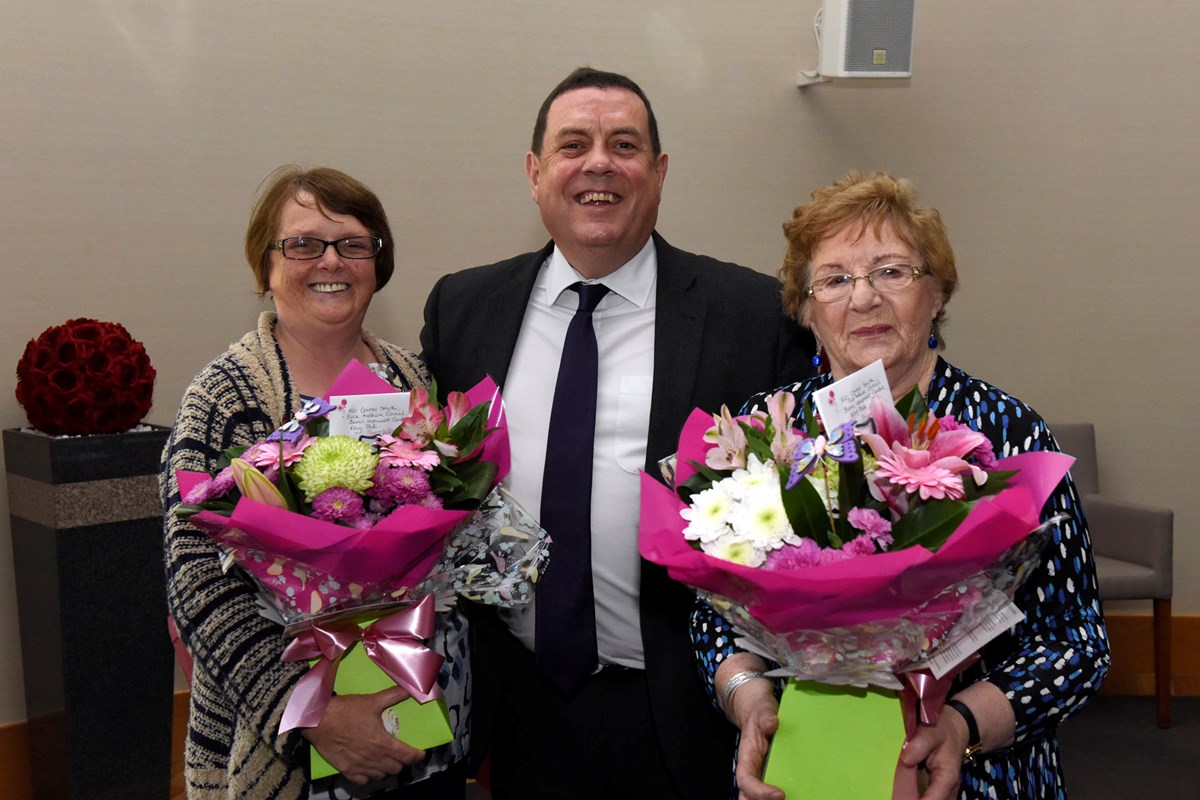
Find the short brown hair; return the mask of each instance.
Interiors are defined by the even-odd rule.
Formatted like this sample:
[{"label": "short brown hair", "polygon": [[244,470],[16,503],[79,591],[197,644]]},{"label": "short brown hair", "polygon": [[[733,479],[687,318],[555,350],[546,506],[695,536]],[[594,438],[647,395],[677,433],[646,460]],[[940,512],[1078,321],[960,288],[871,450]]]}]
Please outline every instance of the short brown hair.
[{"label": "short brown hair", "polygon": [[302,192],[311,194],[322,212],[352,216],[365,226],[371,235],[381,238],[382,246],[375,260],[376,291],[382,289],[394,272],[394,247],[386,214],[379,199],[372,190],[346,173],[327,167],[318,167],[306,170],[296,165],[286,165],[273,171],[264,182],[268,186],[260,195],[251,213],[245,239],[245,255],[256,279],[260,296],[265,295],[269,287],[270,256],[284,205]]},{"label": "short brown hair", "polygon": [[852,224],[861,223],[865,232],[869,225],[877,234],[884,223],[891,223],[898,237],[919,254],[928,272],[939,284],[943,298],[942,308],[933,321],[935,335],[942,341],[941,326],[945,319],[945,307],[958,284],[955,259],[945,227],[937,210],[917,203],[917,193],[911,181],[896,178],[884,172],[865,173],[853,170],[840,180],[811,192],[811,202],[796,207],[791,220],[782,226],[789,245],[778,275],[782,282],[785,309],[801,323],[808,298],[809,268],[813,254],[820,243]]}]

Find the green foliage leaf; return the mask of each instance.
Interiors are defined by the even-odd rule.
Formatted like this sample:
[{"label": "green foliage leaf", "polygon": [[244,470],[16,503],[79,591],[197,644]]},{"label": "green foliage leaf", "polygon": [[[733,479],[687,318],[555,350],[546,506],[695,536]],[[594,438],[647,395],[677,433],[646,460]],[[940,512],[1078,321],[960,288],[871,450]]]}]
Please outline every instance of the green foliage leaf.
[{"label": "green foliage leaf", "polygon": [[460,451],[465,454],[473,453],[492,430],[486,428],[487,417],[490,406],[489,402],[474,407],[448,431],[445,439],[459,447]]},{"label": "green foliage leaf", "polygon": [[929,502],[912,510],[895,524],[892,531],[894,541],[891,549],[896,550],[916,545],[922,546],[933,551],[942,545],[967,516],[971,506],[965,501],[937,500]]},{"label": "green foliage leaf", "polygon": [[713,485],[731,474],[727,471],[719,471],[690,459],[687,461],[697,471],[685,481],[677,485],[676,492],[680,499],[689,504],[693,495],[706,490]]},{"label": "green foliage leaf", "polygon": [[928,408],[923,396],[918,390],[915,385],[911,390],[898,401],[895,406],[898,412],[906,419],[913,417],[918,421],[924,416],[928,414]]},{"label": "green foliage leaf", "polygon": [[987,473],[987,480],[983,486],[977,486],[970,474],[964,474],[963,479],[965,501],[971,502],[981,498],[997,494],[1004,489],[1008,488],[1010,478],[1019,472],[1016,470],[1000,470]]},{"label": "green foliage leaf", "polygon": [[808,480],[800,480],[791,489],[787,488],[788,475],[784,474],[780,476],[780,486],[785,512],[794,532],[798,535],[813,539],[822,547],[829,546],[831,529],[829,517],[823,501],[815,487]]}]

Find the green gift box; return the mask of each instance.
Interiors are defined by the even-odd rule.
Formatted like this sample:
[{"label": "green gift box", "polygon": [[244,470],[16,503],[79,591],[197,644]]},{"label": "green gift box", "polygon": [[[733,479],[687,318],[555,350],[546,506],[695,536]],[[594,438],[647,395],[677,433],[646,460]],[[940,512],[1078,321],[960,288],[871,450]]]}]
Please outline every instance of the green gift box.
[{"label": "green gift box", "polygon": [[898,693],[891,690],[832,685],[792,679],[788,682],[780,701],[778,730],[773,738],[763,779],[765,783],[781,788],[789,798],[818,797],[828,800],[855,800],[891,797],[897,763],[905,738],[904,722]]},{"label": "green gift box", "polygon": [[[422,703],[411,697],[385,710],[385,725],[394,732],[397,738],[416,748],[427,749],[451,742],[453,737],[444,697]],[[370,694],[390,688],[397,684],[368,657],[360,644],[355,644],[340,661],[334,684],[334,693],[339,694]],[[311,748],[310,775],[313,780],[335,774],[337,770],[320,755],[315,748]]]}]

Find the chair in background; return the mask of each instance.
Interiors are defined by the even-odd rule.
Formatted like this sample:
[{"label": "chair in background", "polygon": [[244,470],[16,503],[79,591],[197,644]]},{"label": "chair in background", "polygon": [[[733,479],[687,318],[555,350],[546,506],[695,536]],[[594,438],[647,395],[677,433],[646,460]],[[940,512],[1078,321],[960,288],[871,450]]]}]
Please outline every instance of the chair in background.
[{"label": "chair in background", "polygon": [[1088,521],[1102,600],[1153,600],[1154,679],[1158,728],[1171,727],[1171,602],[1173,586],[1173,511],[1113,499],[1100,494],[1094,427],[1091,423],[1062,423],[1049,425],[1062,451],[1077,458],[1071,472]]}]

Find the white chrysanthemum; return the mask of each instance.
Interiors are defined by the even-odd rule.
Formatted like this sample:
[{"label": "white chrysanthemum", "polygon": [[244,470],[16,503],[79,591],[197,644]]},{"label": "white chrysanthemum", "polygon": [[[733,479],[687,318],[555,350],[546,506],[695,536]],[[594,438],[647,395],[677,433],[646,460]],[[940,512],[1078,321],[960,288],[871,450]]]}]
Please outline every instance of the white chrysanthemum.
[{"label": "white chrysanthemum", "polygon": [[765,550],[775,549],[783,544],[796,538],[789,523],[782,501],[778,485],[772,484],[757,487],[744,495],[730,516],[730,524],[736,535],[745,539],[758,548]]},{"label": "white chrysanthemum", "polygon": [[719,538],[712,542],[701,545],[702,550],[710,556],[735,563],[751,567],[760,567],[767,560],[765,551],[758,549],[741,537],[734,535],[730,535]]},{"label": "white chrysanthemum", "polygon": [[707,489],[692,496],[690,507],[680,511],[680,516],[690,522],[683,532],[685,539],[710,542],[722,535],[730,532],[728,525],[728,517],[733,506],[733,500],[722,485],[726,481],[720,481]]},{"label": "white chrysanthemum", "polygon": [[720,482],[726,485],[729,493],[735,500],[739,500],[748,493],[763,487],[778,487],[780,478],[773,462],[769,461],[762,462],[753,454],[749,454],[747,468],[735,470],[729,478],[724,479]]}]

